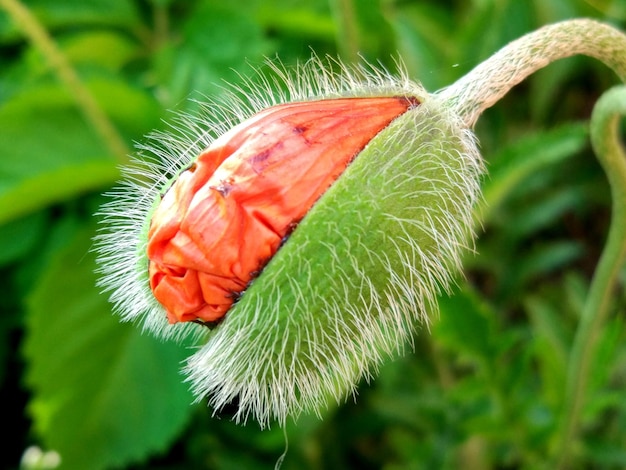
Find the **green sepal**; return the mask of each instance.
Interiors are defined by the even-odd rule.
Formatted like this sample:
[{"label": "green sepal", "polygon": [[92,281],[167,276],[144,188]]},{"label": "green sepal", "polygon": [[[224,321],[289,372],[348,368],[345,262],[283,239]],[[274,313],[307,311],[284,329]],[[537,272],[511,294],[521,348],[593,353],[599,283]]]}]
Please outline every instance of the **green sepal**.
[{"label": "green sepal", "polygon": [[482,164],[471,132],[456,125],[456,120],[436,98],[430,98],[397,119],[375,137],[308,213],[287,241],[228,313],[226,318],[214,331],[205,346],[188,361],[188,373],[198,395],[209,395],[210,402],[219,409],[236,398],[240,406],[236,420],[254,416],[263,427],[273,418],[282,423],[287,416],[296,416],[302,411],[319,412],[333,400],[341,401],[352,392],[362,377],[368,377],[385,358],[403,351],[415,331],[435,309],[437,292],[446,287],[459,267],[461,254],[471,237],[472,208],[477,197]]}]

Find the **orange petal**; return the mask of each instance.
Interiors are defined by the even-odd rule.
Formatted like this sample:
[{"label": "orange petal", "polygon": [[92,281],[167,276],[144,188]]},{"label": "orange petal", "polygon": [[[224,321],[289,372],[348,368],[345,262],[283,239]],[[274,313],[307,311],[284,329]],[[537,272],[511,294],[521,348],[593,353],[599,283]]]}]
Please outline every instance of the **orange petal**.
[{"label": "orange petal", "polygon": [[165,195],[154,213],[148,235],[148,248],[150,284],[156,299],[165,307],[170,322],[196,320],[215,321],[223,317],[234,301],[276,252],[283,240],[368,142],[394,119],[416,105],[416,99],[403,97],[384,98],[348,98],[283,104],[266,109],[235,127],[218,139],[198,157],[193,166],[182,173]]}]

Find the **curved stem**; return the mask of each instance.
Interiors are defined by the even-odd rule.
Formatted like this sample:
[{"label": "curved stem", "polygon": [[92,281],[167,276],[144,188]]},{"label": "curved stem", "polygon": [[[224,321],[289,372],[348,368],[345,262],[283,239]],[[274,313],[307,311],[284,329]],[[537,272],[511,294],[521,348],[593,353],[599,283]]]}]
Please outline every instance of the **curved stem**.
[{"label": "curved stem", "polygon": [[0,7],[4,9],[22,29],[28,38],[48,61],[61,81],[71,93],[77,105],[87,120],[98,134],[111,153],[122,163],[126,163],[129,150],[124,141],[116,129],[90,92],[84,85],[67,59],[59,49],[43,26],[19,0],[0,0]]},{"label": "curved stem", "polygon": [[[610,305],[611,293],[616,284],[618,272],[626,259],[626,157],[620,147],[617,135],[618,115],[626,113],[626,88],[622,87],[605,94],[594,111],[592,123],[594,149],[608,177],[612,192],[613,202],[612,222],[607,242],[592,281],[570,355],[565,396],[558,435],[560,441],[556,452],[558,468],[567,468],[572,454],[572,444],[577,436],[595,346]],[[466,126],[472,128],[483,111],[497,102],[514,86],[536,71],[556,60],[578,54],[583,54],[599,59],[614,70],[622,80],[626,82],[626,35],[608,25],[587,19],[580,19],[553,24],[531,33],[509,44],[449,87],[437,93],[438,97],[458,115]]]},{"label": "curved stem", "polygon": [[473,127],[481,113],[501,99],[510,89],[533,73],[556,60],[578,54],[587,55],[598,59],[613,69],[624,82],[626,82],[626,35],[611,26],[590,19],[577,19],[546,26],[524,36],[506,46],[449,87],[440,91],[436,94],[447,101],[468,127]]},{"label": "curved stem", "polygon": [[591,139],[594,150],[607,176],[610,185],[612,197],[612,211],[611,224],[605,246],[590,287],[569,358],[567,391],[563,412],[563,419],[560,431],[559,463],[558,468],[567,468],[572,442],[576,437],[579,420],[584,402],[587,384],[596,344],[605,320],[610,310],[612,293],[617,283],[620,270],[626,261],[626,154],[621,146],[618,131],[619,118],[626,115],[626,86],[621,86],[612,89],[605,93],[596,104],[591,118]]}]

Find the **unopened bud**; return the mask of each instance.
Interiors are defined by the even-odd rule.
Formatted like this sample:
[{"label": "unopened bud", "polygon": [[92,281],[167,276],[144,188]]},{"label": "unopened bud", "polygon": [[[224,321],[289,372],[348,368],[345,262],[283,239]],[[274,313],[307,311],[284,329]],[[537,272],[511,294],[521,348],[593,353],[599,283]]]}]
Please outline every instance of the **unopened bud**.
[{"label": "unopened bud", "polygon": [[211,322],[220,320],[253,279],[257,277],[290,233],[315,203],[373,137],[398,116],[417,104],[417,99],[412,97],[391,98],[349,98],[282,104],[266,109],[232,129],[214,142],[179,176],[165,195],[151,218],[147,252],[150,263],[150,283],[155,297],[167,309],[169,322],[196,320]]},{"label": "unopened bud", "polygon": [[[219,137],[193,136],[186,144],[167,136],[154,155],[165,158],[165,164],[141,167],[136,178],[131,177],[103,211],[110,227],[98,239],[103,275],[102,285],[112,292],[112,300],[125,320],[141,320],[149,330],[166,336],[207,330],[196,321],[213,327],[204,345],[189,360],[186,369],[197,396],[206,396],[217,409],[237,399],[239,421],[253,415],[263,426],[306,411],[319,412],[331,399],[342,400],[388,356],[400,352],[420,325],[427,323],[438,294],[458,271],[462,252],[471,241],[472,209],[478,195],[482,163],[471,132],[436,98],[408,80],[376,71],[343,67],[341,74],[330,73],[314,60],[287,79],[288,99],[255,97],[233,108],[232,116],[244,116],[228,130],[210,122],[192,122],[190,128],[218,128]],[[221,112],[233,107],[233,101],[214,107]],[[251,86],[253,92],[272,92]],[[276,70],[280,77],[289,76],[281,69]],[[163,173],[175,176],[167,183]]]}]

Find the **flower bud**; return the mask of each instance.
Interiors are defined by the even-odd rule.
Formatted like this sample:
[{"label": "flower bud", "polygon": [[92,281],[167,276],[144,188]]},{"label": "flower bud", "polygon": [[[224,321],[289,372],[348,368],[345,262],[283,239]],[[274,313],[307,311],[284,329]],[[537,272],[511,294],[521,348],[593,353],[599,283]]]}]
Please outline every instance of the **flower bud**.
[{"label": "flower bud", "polygon": [[[164,161],[135,171],[144,179],[132,175],[103,210],[108,227],[98,238],[104,286],[124,320],[140,320],[149,330],[169,337],[206,329],[192,322],[207,323],[214,327],[201,347],[189,360],[185,369],[198,396],[207,396],[216,409],[238,400],[237,421],[253,416],[263,426],[306,411],[319,412],[330,400],[342,400],[388,356],[401,352],[418,326],[428,322],[428,313],[436,307],[436,296],[458,270],[462,251],[471,239],[472,208],[477,197],[482,164],[472,135],[439,99],[412,82],[371,69],[342,67],[340,74],[327,71],[317,59],[289,74],[275,67],[276,76],[285,78],[289,96],[272,95],[268,86],[251,84],[249,103],[214,105],[212,121],[189,121],[192,132],[207,126],[210,130],[183,143],[167,136],[153,154]],[[210,124],[232,108],[238,122],[228,126]]]},{"label": "flower bud", "polygon": [[165,195],[152,216],[147,248],[151,288],[157,300],[167,309],[169,322],[196,320],[215,322],[223,317],[234,301],[277,251],[280,245],[313,205],[371,139],[395,118],[414,105],[416,99],[409,97],[391,98],[348,98],[284,104],[268,108],[224,134],[196,159],[190,168],[181,173]]}]

